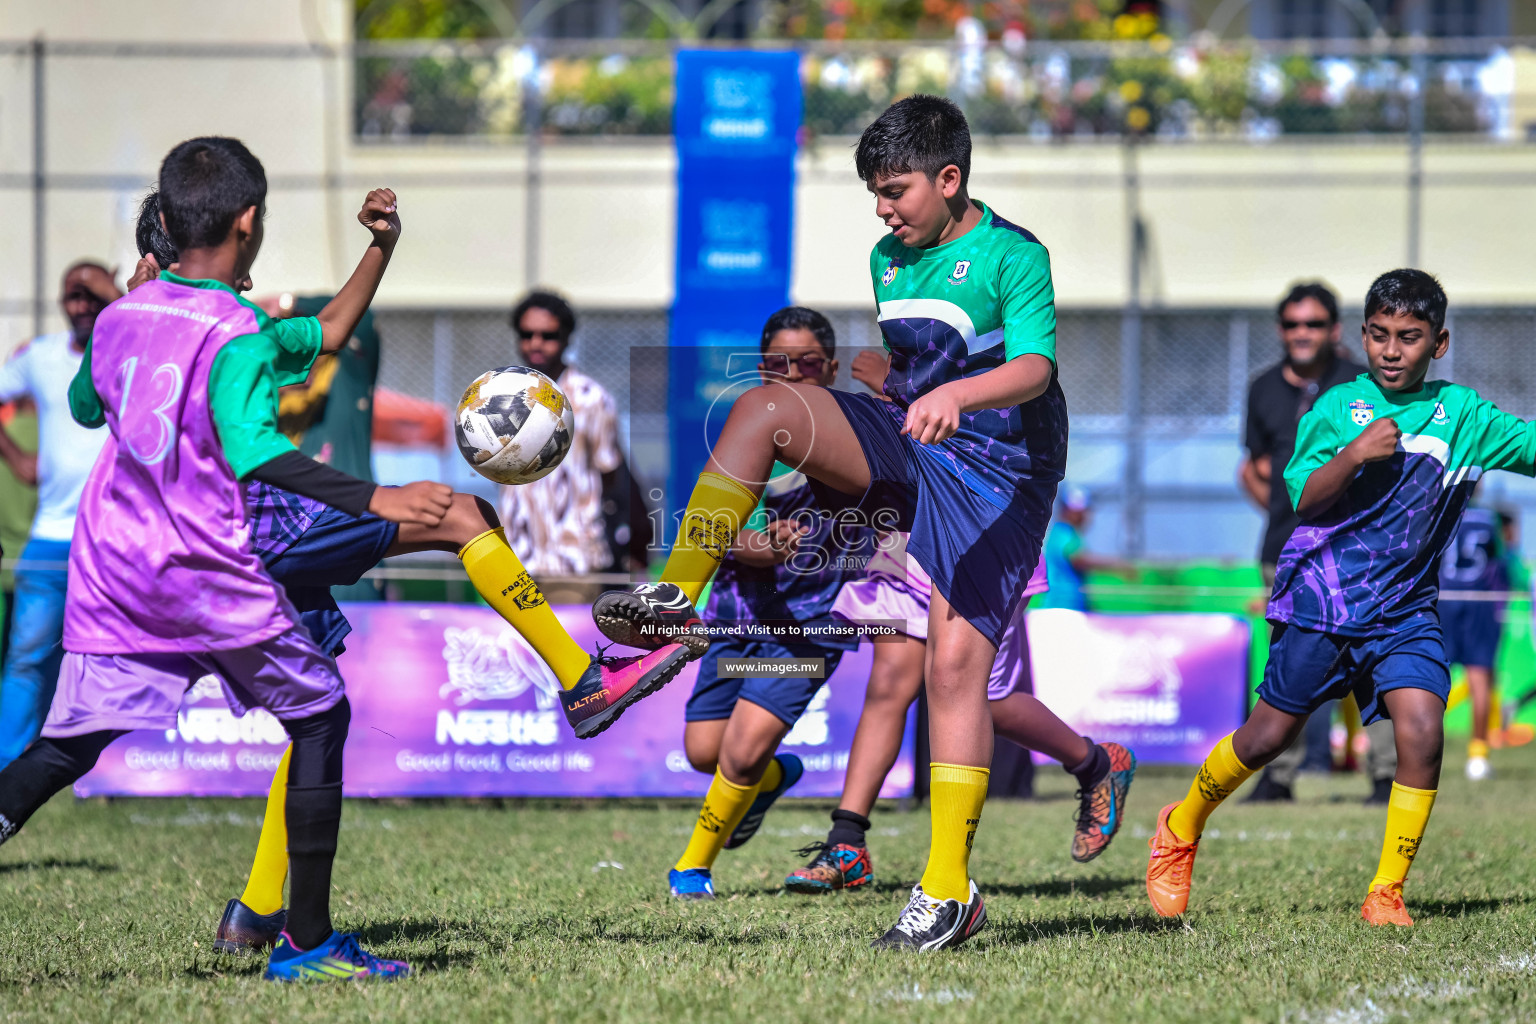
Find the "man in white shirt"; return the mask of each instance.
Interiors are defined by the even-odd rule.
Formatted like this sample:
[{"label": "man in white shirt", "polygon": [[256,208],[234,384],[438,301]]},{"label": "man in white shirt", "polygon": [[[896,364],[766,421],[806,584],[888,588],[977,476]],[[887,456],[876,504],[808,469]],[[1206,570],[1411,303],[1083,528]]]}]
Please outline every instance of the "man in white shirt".
[{"label": "man in white shirt", "polygon": [[73,421],[68,404],[68,387],[79,367],[98,314],[120,295],[107,268],[91,262],[78,262],[63,277],[60,304],[70,329],[36,338],[17,349],[0,366],[0,403],[27,396],[37,405],[39,449],[35,455],[23,452],[0,426],[0,457],[19,478],[38,486],[38,502],[28,541],[16,564],[14,609],[0,685],[0,768],[15,758],[37,737],[53,696],[61,659],[68,557],[78,503],[87,477],[109,433],[86,428]]},{"label": "man in white shirt", "polygon": [[[565,364],[565,354],[576,325],[575,313],[563,298],[549,291],[534,291],[515,305],[510,322],[518,335],[520,362],[554,378],[574,408],[575,434],[570,452],[553,472],[533,483],[502,488],[501,513],[509,543],[548,595],[552,594],[545,579],[585,575],[610,569],[613,556],[606,534],[603,501],[623,460],[618,445],[618,423],[615,399],[596,381]],[[561,590],[564,600],[588,601],[595,597]]]}]

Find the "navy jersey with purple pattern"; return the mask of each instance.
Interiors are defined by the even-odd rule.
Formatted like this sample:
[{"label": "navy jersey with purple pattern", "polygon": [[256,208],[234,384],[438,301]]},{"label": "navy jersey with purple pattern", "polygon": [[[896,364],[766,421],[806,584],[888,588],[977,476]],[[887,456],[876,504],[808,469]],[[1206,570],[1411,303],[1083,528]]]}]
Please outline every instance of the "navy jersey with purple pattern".
[{"label": "navy jersey with purple pattern", "polygon": [[310,528],[326,506],[318,500],[300,495],[257,480],[246,482],[246,508],[253,550],[266,563],[283,554]]},{"label": "navy jersey with purple pattern", "polygon": [[1466,509],[1440,562],[1439,575],[1441,588],[1454,591],[1461,590],[1491,592],[1507,590],[1509,586],[1509,573],[1502,537],[1502,523],[1496,510],[1472,505]]},{"label": "navy jersey with purple pattern", "polygon": [[974,228],[952,241],[925,249],[910,249],[890,234],[882,239],[871,253],[871,270],[880,326],[892,363],[882,391],[891,399],[890,414],[900,422],[913,400],[945,383],[987,372],[1014,358],[1033,352],[1052,361],[1052,377],[1045,394],[1020,406],[961,413],[958,432],[946,441],[922,447],[923,454],[938,460],[991,503],[1006,511],[1024,480],[1054,486],[1064,476],[1068,427],[1066,403],[1055,373],[1056,315],[1048,251],[1035,236],[977,202],[984,216]]},{"label": "navy jersey with purple pattern", "polygon": [[[769,567],[748,566],[728,554],[716,575],[702,616],[709,625],[772,622],[811,624],[830,621],[830,610],[844,582],[861,578],[874,551],[874,531],[857,514],[826,515],[803,474],[777,462],[760,505],[744,526],[761,529],[774,520],[791,520],[812,527],[789,561]],[[819,637],[814,640],[819,646],[850,648],[857,645],[857,636],[846,639]]]},{"label": "navy jersey with purple pattern", "polygon": [[1383,391],[1368,373],[1325,392],[1300,422],[1295,452],[1283,479],[1297,505],[1309,478],[1377,418],[1391,417],[1403,434],[1392,458],[1364,465],[1341,497],[1324,512],[1299,524],[1281,553],[1267,619],[1354,638],[1380,636],[1417,622],[1438,623],[1439,560],[1455,532],[1479,476],[1499,468],[1536,476],[1536,425],[1501,411],[1471,389],[1445,381],[1428,381],[1415,393]]}]

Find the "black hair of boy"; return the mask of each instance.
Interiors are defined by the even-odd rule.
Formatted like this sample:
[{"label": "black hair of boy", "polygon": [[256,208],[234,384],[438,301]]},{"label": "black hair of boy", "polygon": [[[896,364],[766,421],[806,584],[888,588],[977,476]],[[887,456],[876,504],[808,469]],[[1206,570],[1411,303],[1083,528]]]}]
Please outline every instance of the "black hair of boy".
[{"label": "black hair of boy", "polygon": [[536,290],[529,293],[514,306],[510,319],[511,327],[516,331],[521,329],[520,325],[523,317],[530,309],[539,309],[548,313],[558,321],[561,342],[569,342],[576,327],[576,318],[573,308],[563,297],[553,292],[544,290]]},{"label": "black hair of boy", "polygon": [[1276,308],[1277,320],[1282,319],[1286,308],[1291,305],[1310,299],[1317,301],[1328,313],[1331,325],[1339,322],[1339,314],[1337,297],[1329,287],[1319,281],[1294,284],[1287,294],[1281,299]]},{"label": "black hair of boy", "polygon": [[888,108],[865,129],[858,143],[855,156],[856,169],[862,181],[868,182],[876,178],[920,171],[933,182],[944,167],[955,164],[961,175],[961,189],[965,188],[969,176],[972,145],[968,123],[960,108],[947,98],[918,93],[899,101]]},{"label": "black hair of boy", "polygon": [[1448,302],[1446,294],[1436,278],[1421,270],[1405,268],[1385,273],[1375,280],[1368,291],[1364,313],[1366,321],[1379,312],[1422,320],[1429,325],[1432,335],[1438,335],[1444,326]]},{"label": "black hair of boy", "polygon": [[789,306],[781,309],[772,314],[764,324],[760,342],[760,353],[766,353],[774,335],[785,330],[807,330],[814,336],[829,360],[835,356],[835,332],[829,320],[821,312],[802,306]]},{"label": "black hair of boy", "polygon": [[152,190],[142,199],[135,231],[137,251],[142,255],[153,255],[161,269],[165,269],[178,261],[178,251],[160,224],[160,209],[158,193]]},{"label": "black hair of boy", "polygon": [[167,234],[178,251],[216,247],[225,241],[238,215],[252,206],[263,212],[268,184],[261,163],[239,140],[225,137],[198,137],[179,144],[166,156],[160,168],[158,194]]}]

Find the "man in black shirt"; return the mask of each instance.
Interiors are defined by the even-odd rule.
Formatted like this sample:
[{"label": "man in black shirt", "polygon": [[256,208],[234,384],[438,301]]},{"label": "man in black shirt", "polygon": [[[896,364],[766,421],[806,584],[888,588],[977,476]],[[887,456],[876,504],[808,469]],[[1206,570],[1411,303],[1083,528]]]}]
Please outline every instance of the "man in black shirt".
[{"label": "man in black shirt", "polygon": [[[1299,521],[1283,481],[1283,473],[1293,453],[1299,421],[1324,391],[1368,371],[1339,352],[1341,329],[1336,296],[1322,283],[1296,284],[1279,303],[1276,317],[1286,357],[1254,380],[1249,390],[1245,444],[1247,451],[1238,476],[1246,492],[1268,515],[1260,553],[1266,586],[1272,586],[1279,554]],[[1291,748],[1270,764],[1257,783],[1251,800],[1292,800],[1295,776],[1306,758],[1308,743],[1327,751],[1331,715],[1319,714]],[[1369,730],[1372,753],[1370,765],[1374,789],[1389,793],[1396,760],[1389,722]]]}]

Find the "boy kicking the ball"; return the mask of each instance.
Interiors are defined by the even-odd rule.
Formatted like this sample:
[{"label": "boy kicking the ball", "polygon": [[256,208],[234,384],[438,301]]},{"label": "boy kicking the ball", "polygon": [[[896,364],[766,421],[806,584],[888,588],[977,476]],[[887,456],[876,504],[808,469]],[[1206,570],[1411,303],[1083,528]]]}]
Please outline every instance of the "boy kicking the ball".
[{"label": "boy kicking the ball", "polygon": [[1326,392],[1300,421],[1296,449],[1283,477],[1301,520],[1280,557],[1267,617],[1275,628],[1258,702],[1246,724],[1220,741],[1199,770],[1186,798],[1161,810],[1151,845],[1146,888],[1154,909],[1163,916],[1181,915],[1188,905],[1193,864],[1206,819],[1250,775],[1288,747],[1314,710],[1353,691],[1366,723],[1388,715],[1394,724],[1398,757],[1381,856],[1360,914],[1370,925],[1413,925],[1403,901],[1403,885],[1424,835],[1438,786],[1443,742],[1443,719],[1450,683],[1437,605],[1439,561],[1482,473],[1499,468],[1536,476],[1536,425],[1501,411],[1470,389],[1442,380],[1425,380],[1431,362],[1447,352],[1446,295],[1432,275],[1406,268],[1380,276],[1367,295],[1362,340],[1370,372]]},{"label": "boy kicking the ball", "polygon": [[[868,522],[911,533],[908,550],[933,580],[925,674],[930,710],[932,842],[926,871],[897,920],[875,945],[926,950],[957,946],[982,928],[986,917],[980,893],[968,874],[968,861],[986,793],[993,733],[986,686],[1005,625],[1034,571],[1067,453],[1067,414],[1056,372],[1054,296],[1047,250],[1032,234],[967,196],[971,134],[962,112],[944,98],[918,95],[894,104],[866,129],[856,150],[855,164],[889,232],[872,251],[870,267],[881,329],[893,362],[883,390],[891,401],[788,382],[765,384],[737,398],[684,513],[682,527],[659,584],[602,596],[594,606],[594,619],[610,639],[643,647],[689,636],[696,601],[765,489],[775,460],[797,468],[816,486],[823,509],[860,509]],[[751,791],[721,797],[745,807]]]}]

